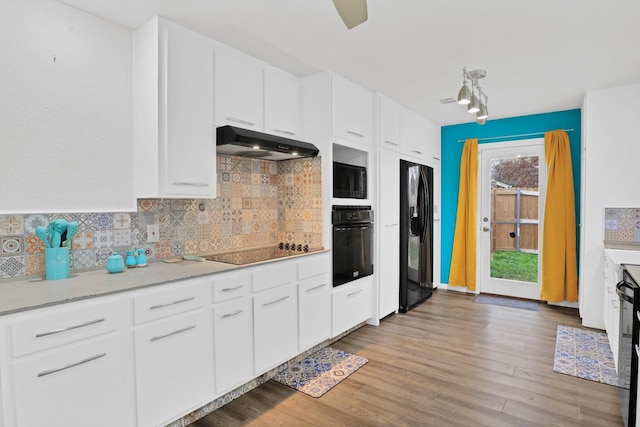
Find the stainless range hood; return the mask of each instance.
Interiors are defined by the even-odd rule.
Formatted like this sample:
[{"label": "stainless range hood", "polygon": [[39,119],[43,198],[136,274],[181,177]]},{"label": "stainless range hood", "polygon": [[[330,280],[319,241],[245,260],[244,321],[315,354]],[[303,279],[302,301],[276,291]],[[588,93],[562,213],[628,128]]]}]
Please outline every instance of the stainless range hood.
[{"label": "stainless range hood", "polygon": [[314,157],[318,155],[319,151],[313,144],[232,126],[222,126],[217,129],[217,153],[235,156],[277,161],[295,159],[306,157]]}]

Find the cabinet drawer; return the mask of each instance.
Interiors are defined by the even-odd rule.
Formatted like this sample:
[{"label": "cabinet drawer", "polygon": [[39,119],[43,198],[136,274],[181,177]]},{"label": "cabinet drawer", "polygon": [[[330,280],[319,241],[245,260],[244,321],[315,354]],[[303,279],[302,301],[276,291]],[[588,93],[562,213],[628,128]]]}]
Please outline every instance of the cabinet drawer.
[{"label": "cabinet drawer", "polygon": [[248,270],[243,272],[236,272],[213,275],[213,302],[216,303],[229,300],[247,295],[249,293],[251,286],[251,274]]},{"label": "cabinet drawer", "polygon": [[114,299],[110,299],[106,301],[95,300],[90,302],[77,302],[33,311],[25,316],[21,316],[11,324],[13,351],[13,355],[16,357],[70,343],[109,332],[119,328],[121,320],[124,316],[123,311],[124,304]]},{"label": "cabinet drawer", "polygon": [[267,267],[259,267],[254,270],[252,274],[253,291],[257,292],[294,282],[296,277],[296,263],[292,261],[285,261],[281,262],[277,262]]},{"label": "cabinet drawer", "polygon": [[372,317],[373,309],[373,283],[371,279],[372,275],[347,284],[340,286],[338,290],[334,290],[332,296],[332,338],[343,332]]},{"label": "cabinet drawer", "polygon": [[144,291],[134,296],[134,319],[136,324],[138,324],[184,312],[202,307],[212,301],[208,295],[209,288],[206,284],[207,280],[197,279],[176,283],[178,284],[168,285],[159,290],[149,291]]},{"label": "cabinet drawer", "polygon": [[328,254],[324,254],[322,255],[312,256],[304,259],[297,262],[297,276],[298,280],[304,280],[313,277],[321,275],[326,274],[330,271],[329,258]]},{"label": "cabinet drawer", "polygon": [[16,362],[13,368],[16,417],[16,425],[23,427],[62,426],[98,426],[105,427],[134,425],[133,416],[132,397],[127,386],[127,370],[125,366],[122,341],[120,334],[112,333],[77,344],[73,344]]}]

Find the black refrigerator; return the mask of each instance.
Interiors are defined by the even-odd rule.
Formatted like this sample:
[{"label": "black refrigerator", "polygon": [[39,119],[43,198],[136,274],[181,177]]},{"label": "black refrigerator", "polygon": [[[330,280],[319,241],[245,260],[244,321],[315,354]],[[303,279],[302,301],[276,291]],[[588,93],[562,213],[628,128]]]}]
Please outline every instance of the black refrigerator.
[{"label": "black refrigerator", "polygon": [[433,168],[401,160],[400,169],[400,294],[399,299],[400,303],[399,312],[406,312],[429,298],[433,291],[433,205],[432,201],[433,187]]}]

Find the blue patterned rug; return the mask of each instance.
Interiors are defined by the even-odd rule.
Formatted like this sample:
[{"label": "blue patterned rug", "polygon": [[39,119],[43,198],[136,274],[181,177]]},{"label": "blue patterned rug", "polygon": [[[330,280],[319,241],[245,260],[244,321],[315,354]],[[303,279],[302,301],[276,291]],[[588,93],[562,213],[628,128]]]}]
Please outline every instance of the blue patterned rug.
[{"label": "blue patterned rug", "polygon": [[369,361],[365,358],[354,355],[344,351],[338,350],[330,347],[326,347],[307,357],[302,361],[290,366],[288,369],[276,375],[273,379],[278,382],[315,398],[320,397]]},{"label": "blue patterned rug", "polygon": [[613,357],[606,334],[604,333],[559,325],[557,330],[556,345],[553,370],[556,372],[619,387],[629,388],[629,384],[620,384],[616,371]]},{"label": "blue patterned rug", "polygon": [[518,299],[487,295],[485,294],[479,294],[474,298],[473,302],[478,303],[502,306],[507,307],[523,309],[533,311],[539,311],[539,306],[536,302]]}]

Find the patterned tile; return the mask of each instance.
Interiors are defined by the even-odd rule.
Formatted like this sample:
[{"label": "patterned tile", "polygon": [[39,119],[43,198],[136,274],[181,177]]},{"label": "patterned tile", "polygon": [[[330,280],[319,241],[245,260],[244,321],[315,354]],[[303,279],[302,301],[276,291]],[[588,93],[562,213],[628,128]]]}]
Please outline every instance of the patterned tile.
[{"label": "patterned tile", "polygon": [[45,274],[45,260],[44,253],[40,254],[28,255],[25,256],[25,275]]},{"label": "patterned tile", "polygon": [[3,237],[0,237],[0,252],[1,256],[14,256],[23,255],[24,252],[23,247],[23,238],[19,236],[7,236]]},{"label": "patterned tile", "polygon": [[131,216],[129,213],[113,213],[113,229],[118,230],[131,229],[132,225]]},{"label": "patterned tile", "polygon": [[26,263],[25,256],[8,256],[0,258],[0,277],[11,277],[24,276],[26,273]]},{"label": "patterned tile", "polygon": [[132,234],[130,229],[117,229],[113,231],[113,244],[120,247],[123,246],[127,246],[127,247],[132,245]]},{"label": "patterned tile", "polygon": [[13,235],[22,235],[24,232],[24,220],[23,216],[19,215],[0,215],[0,236]]},{"label": "patterned tile", "polygon": [[114,245],[113,230],[99,230],[94,232],[94,244],[96,248],[100,249],[113,247]]},{"label": "patterned tile", "polygon": [[25,234],[34,234],[37,226],[42,226],[46,228],[50,221],[48,215],[41,215],[37,214],[35,215],[29,215],[25,216],[24,221],[24,230]]},{"label": "patterned tile", "polygon": [[34,235],[27,235],[24,239],[24,253],[27,255],[44,254],[44,243]]},{"label": "patterned tile", "polygon": [[99,213],[94,216],[94,224],[95,230],[113,230],[113,213]]}]

